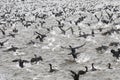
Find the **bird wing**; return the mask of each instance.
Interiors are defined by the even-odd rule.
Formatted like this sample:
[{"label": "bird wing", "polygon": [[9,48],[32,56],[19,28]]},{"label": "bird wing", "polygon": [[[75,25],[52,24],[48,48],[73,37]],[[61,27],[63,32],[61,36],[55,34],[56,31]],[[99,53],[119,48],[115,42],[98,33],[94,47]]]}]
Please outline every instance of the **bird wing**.
[{"label": "bird wing", "polygon": [[71,73],[75,75],[77,75],[74,71],[70,70]]},{"label": "bird wing", "polygon": [[12,60],[12,62],[17,62],[21,59],[14,59],[16,60]]},{"label": "bird wing", "polygon": [[30,62],[26,60],[22,60],[24,61],[23,62],[28,63]]},{"label": "bird wing", "polygon": [[87,43],[85,42],[84,44],[80,46],[74,47],[74,49],[77,49],[82,47]]},{"label": "bird wing", "polygon": [[61,48],[70,50],[70,48],[65,47],[61,46]]},{"label": "bird wing", "polygon": [[9,39],[6,40],[1,43],[4,43],[8,41]]}]

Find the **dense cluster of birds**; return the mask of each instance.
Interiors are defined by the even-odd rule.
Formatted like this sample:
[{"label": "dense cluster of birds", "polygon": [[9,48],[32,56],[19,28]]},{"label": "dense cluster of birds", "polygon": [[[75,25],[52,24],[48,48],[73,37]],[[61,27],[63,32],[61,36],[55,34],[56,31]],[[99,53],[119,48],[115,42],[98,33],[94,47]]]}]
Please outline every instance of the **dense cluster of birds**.
[{"label": "dense cluster of birds", "polygon": [[[2,27],[0,27],[0,32],[1,32],[3,36],[0,39],[3,41],[0,41],[0,46],[1,48],[5,48],[4,44],[10,40],[8,39],[5,40],[6,37],[10,37],[15,38],[18,34],[19,36],[19,31],[17,28],[13,28],[12,32],[8,33],[7,32],[7,28],[13,26],[13,24],[17,23],[21,23],[25,28],[28,28],[32,26],[32,25],[36,25],[35,26],[38,30],[33,33],[35,36],[35,40],[39,40],[42,44],[47,37],[47,33],[48,34],[56,27],[61,31],[60,34],[66,35],[66,34],[69,29],[72,35],[76,35],[75,32],[74,27],[69,27],[66,29],[64,29],[65,25],[65,22],[69,22],[69,24],[74,25],[77,27],[79,32],[77,36],[80,38],[84,38],[85,39],[88,37],[94,37],[94,39],[96,35],[109,36],[115,33],[118,34],[120,33],[120,28],[112,27],[100,27],[96,29],[92,28],[91,31],[91,33],[84,32],[79,24],[82,23],[87,27],[91,27],[93,24],[93,23],[86,22],[88,23],[84,23],[88,16],[87,14],[91,14],[97,21],[94,24],[96,24],[100,23],[103,25],[107,25],[111,24],[113,26],[119,25],[119,23],[116,23],[115,19],[116,20],[120,18],[119,11],[120,10],[118,4],[117,6],[111,5],[105,5],[101,8],[97,9],[88,9],[85,7],[81,8],[78,19],[74,21],[70,20],[70,21],[65,20],[70,16],[74,16],[76,14],[77,10],[75,9],[68,8],[66,4],[66,6],[62,6],[62,10],[57,9],[48,11],[50,14],[39,12],[33,13],[34,10],[36,10],[37,9],[33,9],[33,11],[30,12],[29,10],[25,12],[28,12],[36,19],[32,20],[27,20],[26,17],[27,14],[25,13],[19,13],[19,9],[18,9],[13,13],[12,9],[7,6],[5,9],[5,10],[2,15],[0,13],[0,18],[2,21],[0,22],[0,26],[4,26]],[[29,60],[25,60],[21,59],[22,58],[12,60],[12,62],[18,62],[20,67],[22,68],[26,67],[24,65],[24,63],[31,63],[31,65],[37,64],[40,61],[44,61],[44,57],[43,59],[42,56],[38,56],[35,54],[34,53],[34,57]],[[61,45],[61,49],[67,49],[71,51],[68,55],[72,55],[72,56],[74,60],[78,58],[77,55],[80,54],[76,52],[76,50],[86,45],[88,43],[86,42],[82,44],[82,45],[74,47],[71,45],[67,46],[69,47],[64,47],[64,45]],[[112,42],[108,45],[101,44],[103,45],[100,46],[95,48],[95,50],[99,53],[104,53],[102,52],[108,50],[110,46],[114,46],[117,47],[120,43],[118,42]],[[72,76],[74,80],[79,80],[79,75],[83,75],[90,71],[88,69],[88,68],[89,67],[85,66],[86,70],[85,71],[81,70],[77,71],[79,72],[77,73],[72,70],[69,71],[73,74],[70,76]],[[47,27],[47,28],[43,25],[47,24],[46,19],[52,16],[57,19],[55,20],[57,24],[56,26]],[[111,49],[111,54],[117,59],[119,59],[120,54],[120,50],[118,47],[118,50]],[[17,47],[13,45],[11,45],[11,47],[5,50],[2,51],[5,52],[11,52],[11,51],[15,52],[19,49],[22,49],[19,47]],[[50,73],[55,72],[60,70],[58,70],[53,68],[51,63],[49,63],[50,69],[49,71]],[[39,27],[46,30],[48,32],[46,33],[39,32]],[[32,45],[36,43],[34,40],[30,40],[27,44],[28,45],[32,44]],[[91,71],[96,71],[99,70],[94,67],[94,63],[92,63],[92,66]],[[108,69],[112,69],[111,67],[111,63],[108,63]],[[9,16],[12,14],[13,19]],[[100,16],[96,13],[100,13],[101,14]],[[93,19],[94,18],[91,18],[91,22]],[[24,2],[26,1],[22,0],[22,2]],[[82,14],[83,12],[84,14],[84,15]],[[67,13],[72,13],[70,14]],[[22,48],[24,48],[23,46]],[[61,19],[58,19],[59,18]],[[100,33],[97,33],[98,32]]]}]

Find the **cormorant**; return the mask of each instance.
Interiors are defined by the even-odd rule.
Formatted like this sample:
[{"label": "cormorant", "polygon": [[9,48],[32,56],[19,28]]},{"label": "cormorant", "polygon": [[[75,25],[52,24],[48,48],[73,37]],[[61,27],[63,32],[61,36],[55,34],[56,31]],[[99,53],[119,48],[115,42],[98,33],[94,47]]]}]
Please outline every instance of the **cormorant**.
[{"label": "cormorant", "polygon": [[77,54],[79,53],[76,53],[76,49],[78,49],[82,47],[86,44],[86,41],[83,45],[75,47],[73,47],[70,45],[69,44],[69,48],[62,47],[60,48],[70,49],[71,51],[71,53],[67,55],[72,55],[74,59],[77,58]]},{"label": "cormorant", "polygon": [[112,68],[111,67],[111,63],[108,63],[108,69],[114,69]]},{"label": "cormorant", "polygon": [[92,69],[90,70],[94,71],[98,70],[94,67],[94,63],[92,63]]},{"label": "cormorant", "polygon": [[33,58],[30,60],[31,64],[35,62],[35,65],[38,61],[42,60],[40,61],[43,61],[43,59],[40,55],[38,58],[36,54],[34,54],[35,58]]},{"label": "cormorant", "polygon": [[15,48],[12,44],[11,48],[7,49],[8,50],[4,50],[4,52],[14,51],[14,52],[18,49],[20,48],[16,47]]},{"label": "cormorant", "polygon": [[111,49],[111,53],[113,54],[113,57],[117,57],[115,58],[119,59],[119,55],[120,55],[119,51],[114,51],[116,50]]},{"label": "cormorant", "polygon": [[14,59],[16,60],[12,60],[12,62],[19,62],[19,65],[22,69],[24,67],[23,63],[29,63],[29,61],[20,59]]},{"label": "cormorant", "polygon": [[52,68],[52,64],[49,64],[50,68],[49,72],[54,72],[58,70]]},{"label": "cormorant", "polygon": [[85,71],[81,70],[77,73],[73,72],[75,71],[70,70],[70,72],[74,75],[70,75],[72,76],[74,80],[79,80],[79,75],[84,75],[87,71],[88,73],[88,68],[89,67],[85,66],[86,70]]}]

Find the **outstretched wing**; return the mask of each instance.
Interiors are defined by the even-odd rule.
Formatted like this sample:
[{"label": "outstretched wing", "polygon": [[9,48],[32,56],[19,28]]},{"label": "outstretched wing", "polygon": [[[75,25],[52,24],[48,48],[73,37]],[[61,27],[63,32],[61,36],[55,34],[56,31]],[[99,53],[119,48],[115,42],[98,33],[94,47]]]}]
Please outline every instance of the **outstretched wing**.
[{"label": "outstretched wing", "polygon": [[22,60],[24,61],[23,62],[28,63],[30,62],[26,60]]},{"label": "outstretched wing", "polygon": [[17,62],[21,59],[14,59],[16,60],[12,60],[12,62]]},{"label": "outstretched wing", "polygon": [[4,43],[8,41],[9,39],[6,40],[1,43]]},{"label": "outstretched wing", "polygon": [[84,44],[80,46],[74,47],[74,49],[77,49],[82,47],[87,43],[85,42]]},{"label": "outstretched wing", "polygon": [[65,47],[61,46],[61,48],[70,50],[70,48]]},{"label": "outstretched wing", "polygon": [[75,75],[77,75],[74,71],[70,70],[71,73]]}]

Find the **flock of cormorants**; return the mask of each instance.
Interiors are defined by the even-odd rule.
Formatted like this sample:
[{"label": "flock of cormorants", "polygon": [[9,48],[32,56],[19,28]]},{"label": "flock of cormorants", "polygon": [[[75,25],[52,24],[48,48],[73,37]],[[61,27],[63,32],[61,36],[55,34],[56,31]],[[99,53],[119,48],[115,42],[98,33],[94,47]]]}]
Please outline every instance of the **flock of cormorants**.
[{"label": "flock of cormorants", "polygon": [[[35,40],[39,40],[42,44],[47,37],[47,35],[48,34],[53,30],[54,30],[54,28],[53,26],[49,28],[44,27],[44,24],[48,23],[45,20],[52,15],[54,15],[55,18],[62,17],[62,19],[56,19],[56,21],[58,24],[58,25],[54,27],[57,27],[61,32],[61,34],[66,35],[66,33],[69,29],[70,30],[72,34],[70,35],[75,35],[74,33],[76,32],[73,27],[70,27],[66,29],[64,29],[66,20],[67,17],[65,13],[67,13],[67,7],[65,7],[63,11],[54,12],[54,10],[49,10],[52,12],[51,15],[35,13],[31,13],[31,15],[35,17],[35,20],[40,19],[39,23],[38,24],[35,22],[37,21],[27,21],[26,19],[26,15],[25,13],[21,14],[18,13],[18,10],[15,11],[17,12],[13,15],[18,19],[14,21],[12,20],[9,21],[6,19],[7,15],[11,14],[12,13],[8,11],[6,12],[2,15],[0,15],[0,18],[7,22],[6,23],[6,24],[1,22],[0,25],[4,25],[4,27],[0,28],[0,30],[3,36],[2,39],[8,37],[16,38],[15,37],[20,34],[18,34],[19,30],[16,28],[13,29],[12,32],[7,34],[6,32],[7,30],[7,26],[5,25],[10,24],[12,26],[13,24],[18,22],[23,24],[22,25],[26,28],[32,27],[30,26],[33,24],[37,24],[38,26],[36,27],[38,30],[36,31],[34,31],[35,39]],[[97,23],[101,22],[101,23],[106,25],[111,24],[113,24],[114,27],[116,24],[114,20],[115,20],[113,16],[115,12],[117,15],[117,12],[120,10],[116,8],[119,6],[107,5],[103,6],[105,7],[99,9],[99,10],[94,9],[88,10],[84,8],[84,9],[80,11],[85,12],[92,14],[97,19]],[[79,26],[79,23],[85,22],[84,21],[88,16],[89,15],[82,16],[80,12],[79,18],[75,21],[70,21],[69,22],[72,26],[74,22],[74,25],[78,27],[79,34],[77,35],[79,38],[83,38],[86,39],[88,37],[94,37],[95,39],[95,36],[101,34],[103,36],[112,35],[114,33],[120,34],[120,29],[116,28],[113,27],[109,29],[109,28],[100,27],[96,29],[91,29],[91,33],[87,33],[82,31],[81,26]],[[29,60],[25,60],[21,59],[22,58],[12,60],[12,62],[18,62],[20,67],[23,68],[24,68],[24,63],[31,63],[31,65],[37,64],[40,61],[44,61],[42,57],[43,56],[38,56],[35,54],[34,53],[34,57]],[[86,42],[79,46],[73,47],[71,46],[73,45],[67,45],[69,46],[68,48],[61,45],[61,47],[59,48],[66,49],[67,49],[71,51],[68,55],[73,55],[71,56],[75,59],[74,60],[78,58],[77,55],[80,54],[76,52],[76,50],[86,45],[88,43]],[[109,46],[113,46],[117,47],[119,44],[119,42],[112,42],[107,46],[103,44],[101,44],[103,45],[96,48],[95,48],[98,53],[103,53],[103,50],[105,50],[105,51],[109,49]],[[87,66],[85,66],[86,71],[82,70],[79,70],[78,73],[77,73],[72,70],[69,71],[73,74],[70,76],[72,76],[74,80],[79,80],[79,75],[83,75],[87,73],[89,71]],[[111,49],[111,52],[114,58],[119,59],[120,54],[120,50],[118,47],[118,50]],[[22,49],[13,45],[11,45],[11,47],[5,50],[2,51],[5,52],[11,52],[11,51],[15,52],[19,49]],[[55,72],[60,70],[58,70],[53,68],[51,63],[49,63],[50,69],[49,71],[50,73]],[[47,33],[47,34],[45,34],[41,32],[40,33],[38,28],[39,27],[40,27],[47,30]],[[10,39],[6,39],[6,40],[0,42],[1,49],[4,45]],[[94,63],[92,63],[92,66],[91,71],[97,71],[98,69],[94,67]],[[30,42],[26,44],[30,44],[34,45],[36,42],[34,40],[30,40]],[[102,14],[102,12],[106,12],[108,20],[104,19],[104,14]],[[99,18],[96,13],[97,11],[100,12],[101,12],[101,16]],[[111,67],[111,63],[108,63],[108,69],[112,69]],[[85,23],[86,24],[90,27],[92,23]],[[73,16],[76,11],[77,10],[73,10],[72,14]],[[106,30],[107,28],[107,31],[103,32],[103,30]],[[95,33],[99,31],[101,33]],[[115,17],[118,18],[119,18],[119,16]],[[69,9],[68,7],[69,11],[72,11]],[[113,13],[108,13],[111,12]],[[23,46],[22,48],[24,48]]]}]

